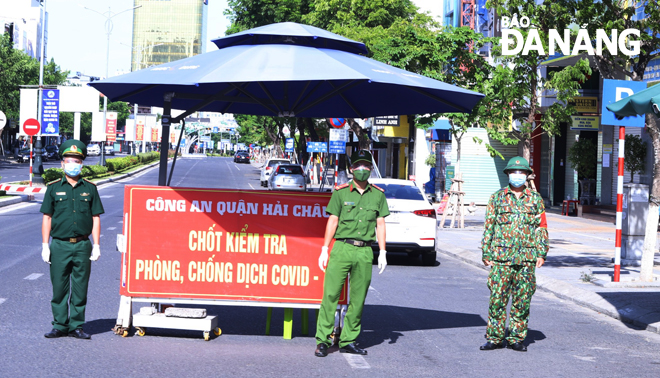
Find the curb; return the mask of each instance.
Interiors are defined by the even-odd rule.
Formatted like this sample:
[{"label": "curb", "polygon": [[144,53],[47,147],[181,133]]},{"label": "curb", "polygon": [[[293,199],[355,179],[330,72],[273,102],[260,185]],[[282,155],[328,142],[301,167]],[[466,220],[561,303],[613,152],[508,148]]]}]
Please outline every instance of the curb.
[{"label": "curb", "polygon": [[[660,333],[660,321],[657,321],[660,317],[657,311],[650,310],[634,305],[627,305],[621,308],[618,308],[597,294],[593,292],[579,288],[565,282],[537,273],[536,276],[537,288],[549,293],[553,294],[559,298],[571,301],[581,306],[621,321],[627,323],[644,328],[648,331],[656,333]],[[487,271],[490,270],[477,258],[475,258],[476,253],[468,250],[451,246],[445,243],[438,243],[436,239],[436,251],[456,258],[464,262]]]},{"label": "curb", "polygon": [[23,202],[31,201],[35,199],[33,194],[16,194],[11,198],[6,198],[0,199],[0,207],[3,207]]},{"label": "curb", "polygon": [[[33,193],[45,192],[46,187],[30,187],[15,185],[3,184],[5,185],[0,185],[0,190],[4,190],[14,192],[9,194],[13,195],[15,198],[0,199],[0,207],[4,207],[22,202],[34,201],[35,197]],[[158,160],[157,162],[144,166],[134,171],[111,178],[100,180],[94,183],[98,186],[108,183],[118,181],[136,174],[160,164]]]}]

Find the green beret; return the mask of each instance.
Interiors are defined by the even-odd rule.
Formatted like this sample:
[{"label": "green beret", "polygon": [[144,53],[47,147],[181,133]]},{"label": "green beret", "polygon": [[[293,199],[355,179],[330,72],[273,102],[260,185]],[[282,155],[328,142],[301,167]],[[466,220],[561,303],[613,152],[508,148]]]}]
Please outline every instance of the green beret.
[{"label": "green beret", "polygon": [[359,150],[351,155],[350,161],[352,165],[360,161],[362,161],[367,162],[371,164],[372,162],[372,156],[370,152],[366,150]]},{"label": "green beret", "polygon": [[61,157],[68,156],[75,156],[80,157],[84,160],[87,154],[87,149],[85,144],[78,140],[70,139],[61,144],[59,148],[59,152]]},{"label": "green beret", "polygon": [[532,172],[528,162],[525,158],[518,156],[511,158],[508,163],[504,170],[504,174],[505,173],[510,170],[525,170],[530,173]]}]

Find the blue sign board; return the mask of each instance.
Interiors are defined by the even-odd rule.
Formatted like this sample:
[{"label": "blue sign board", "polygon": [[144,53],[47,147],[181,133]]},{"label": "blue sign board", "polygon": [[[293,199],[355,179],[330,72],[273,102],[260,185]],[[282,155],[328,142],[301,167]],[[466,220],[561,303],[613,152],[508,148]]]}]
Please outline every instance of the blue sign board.
[{"label": "blue sign board", "polygon": [[285,152],[294,152],[294,139],[292,138],[286,138],[285,141]]},{"label": "blue sign board", "polygon": [[46,135],[55,136],[59,135],[59,98],[60,92],[56,89],[47,89],[43,90],[42,99],[41,135]]},{"label": "blue sign board", "polygon": [[633,127],[644,127],[645,123],[645,115],[640,115],[632,117],[625,117],[620,120],[616,119],[614,113],[608,110],[606,106],[647,88],[646,82],[604,79],[603,82],[603,87],[601,116],[601,125],[607,125]]},{"label": "blue sign board", "polygon": [[212,129],[212,132],[215,133],[219,132],[219,128],[216,126],[215,125]]},{"label": "blue sign board", "polygon": [[185,147],[186,143],[186,139],[185,138],[181,138],[180,143],[180,147]]},{"label": "blue sign board", "polygon": [[324,142],[308,142],[307,145],[307,152],[323,152],[323,153],[327,152],[327,144]]},{"label": "blue sign board", "polygon": [[343,154],[346,153],[346,142],[344,141],[330,141],[329,144],[329,153]]}]

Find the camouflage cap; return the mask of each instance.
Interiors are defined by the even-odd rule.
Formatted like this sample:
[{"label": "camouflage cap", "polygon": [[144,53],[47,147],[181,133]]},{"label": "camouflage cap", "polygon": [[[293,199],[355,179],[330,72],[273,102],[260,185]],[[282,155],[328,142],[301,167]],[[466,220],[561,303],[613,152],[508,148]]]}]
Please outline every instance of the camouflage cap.
[{"label": "camouflage cap", "polygon": [[532,170],[529,165],[528,161],[524,158],[520,156],[517,156],[510,159],[507,165],[503,171],[505,173],[510,170],[525,170],[530,173],[532,173]]},{"label": "camouflage cap", "polygon": [[84,143],[78,140],[70,139],[61,144],[59,148],[59,152],[61,157],[68,156],[73,156],[80,157],[84,160],[87,154],[87,149]]},{"label": "camouflage cap", "polygon": [[360,161],[362,161],[367,162],[371,164],[372,162],[372,156],[370,152],[366,150],[359,150],[351,155],[350,161],[352,165]]}]

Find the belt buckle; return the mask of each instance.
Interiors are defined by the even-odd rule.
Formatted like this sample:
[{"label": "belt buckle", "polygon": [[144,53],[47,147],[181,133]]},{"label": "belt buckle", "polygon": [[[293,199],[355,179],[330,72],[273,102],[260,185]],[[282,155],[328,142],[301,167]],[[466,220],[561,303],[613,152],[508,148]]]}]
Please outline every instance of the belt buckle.
[{"label": "belt buckle", "polygon": [[69,242],[71,243],[75,243],[77,242],[77,238],[69,238]]}]

